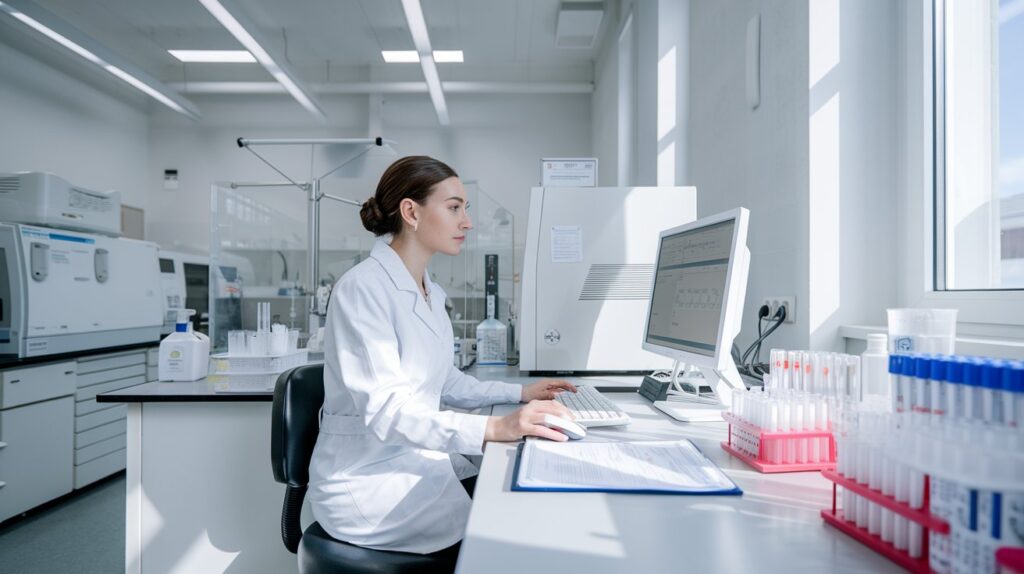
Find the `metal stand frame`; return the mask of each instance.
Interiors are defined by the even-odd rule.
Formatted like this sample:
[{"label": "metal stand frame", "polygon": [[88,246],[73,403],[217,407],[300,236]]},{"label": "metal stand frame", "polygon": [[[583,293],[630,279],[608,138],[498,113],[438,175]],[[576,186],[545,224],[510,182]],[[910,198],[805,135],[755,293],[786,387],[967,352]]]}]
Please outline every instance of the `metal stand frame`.
[{"label": "metal stand frame", "polygon": [[[307,263],[310,286],[309,297],[310,332],[314,332],[313,316],[320,317],[315,296],[319,280],[319,249],[320,201],[325,198],[356,207],[362,207],[361,202],[321,192],[321,181],[366,153],[375,147],[383,147],[384,143],[395,146],[396,142],[379,137],[371,139],[347,138],[292,138],[250,139],[240,137],[236,140],[239,147],[248,151],[288,181],[286,182],[232,182],[228,185],[232,188],[293,186],[307,193],[308,207],[307,211],[308,243]],[[338,144],[364,144],[363,148],[341,163],[325,173],[306,182],[297,182],[253,149],[256,146],[297,145],[335,145]]]}]

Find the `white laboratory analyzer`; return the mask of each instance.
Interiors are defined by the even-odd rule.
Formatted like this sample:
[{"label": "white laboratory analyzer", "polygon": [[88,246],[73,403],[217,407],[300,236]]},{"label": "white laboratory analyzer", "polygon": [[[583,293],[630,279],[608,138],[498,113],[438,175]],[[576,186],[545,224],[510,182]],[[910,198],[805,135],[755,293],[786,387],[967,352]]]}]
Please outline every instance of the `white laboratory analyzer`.
[{"label": "white laboratory analyzer", "polygon": [[156,243],[119,238],[120,200],[118,193],[84,190],[50,174],[29,173],[0,174],[0,249],[0,355],[26,358],[158,341],[162,322],[161,288]]},{"label": "white laboratory analyzer", "polygon": [[520,371],[540,376],[560,374],[619,374],[640,375],[671,366],[672,360],[640,347],[659,245],[659,231],[693,221],[696,216],[696,189],[692,187],[541,187],[532,189],[522,276],[522,302],[520,322]]}]

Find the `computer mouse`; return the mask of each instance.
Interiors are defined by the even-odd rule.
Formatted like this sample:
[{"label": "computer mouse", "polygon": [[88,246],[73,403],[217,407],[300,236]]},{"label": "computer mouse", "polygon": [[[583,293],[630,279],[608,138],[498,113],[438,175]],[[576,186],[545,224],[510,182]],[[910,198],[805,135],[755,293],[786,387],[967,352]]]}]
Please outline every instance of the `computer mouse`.
[{"label": "computer mouse", "polygon": [[543,420],[540,424],[544,426],[565,434],[570,439],[581,439],[586,436],[586,429],[580,425],[570,420],[546,413]]}]

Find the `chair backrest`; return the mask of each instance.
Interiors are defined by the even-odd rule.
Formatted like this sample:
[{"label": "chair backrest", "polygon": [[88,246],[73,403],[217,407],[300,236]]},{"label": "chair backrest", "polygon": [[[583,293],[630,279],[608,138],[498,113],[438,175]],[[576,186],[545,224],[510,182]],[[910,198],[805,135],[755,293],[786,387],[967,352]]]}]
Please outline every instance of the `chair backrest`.
[{"label": "chair backrest", "polygon": [[292,487],[307,487],[309,476],[309,465],[319,432],[319,413],[324,401],[323,364],[299,366],[282,373],[277,380],[275,387],[272,412],[271,451],[273,474],[276,481]]}]

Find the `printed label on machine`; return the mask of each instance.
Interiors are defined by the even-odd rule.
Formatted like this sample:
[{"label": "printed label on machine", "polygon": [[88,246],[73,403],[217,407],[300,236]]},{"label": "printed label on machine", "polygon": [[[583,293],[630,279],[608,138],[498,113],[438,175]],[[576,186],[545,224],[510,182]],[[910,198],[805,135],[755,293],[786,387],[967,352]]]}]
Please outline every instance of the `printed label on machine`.
[{"label": "printed label on machine", "polygon": [[551,259],[552,263],[577,263],[583,261],[582,228],[579,226],[551,226]]}]

